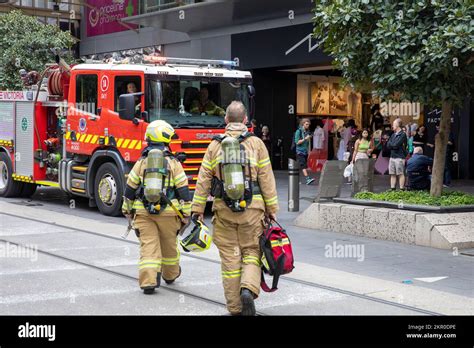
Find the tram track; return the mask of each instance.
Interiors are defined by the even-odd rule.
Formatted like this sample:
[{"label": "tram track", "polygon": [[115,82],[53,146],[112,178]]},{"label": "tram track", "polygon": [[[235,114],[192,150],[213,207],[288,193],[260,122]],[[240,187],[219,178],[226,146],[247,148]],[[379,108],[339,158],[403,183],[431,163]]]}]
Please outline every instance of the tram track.
[{"label": "tram track", "polygon": [[[130,280],[136,282],[138,281],[138,277],[131,276],[127,274],[115,271],[89,263],[67,257],[36,248],[31,248],[31,246],[11,241],[6,239],[0,238],[0,242],[12,244],[22,248],[30,249],[38,252],[45,255],[56,258],[79,265],[93,269]],[[221,302],[198,295],[179,289],[175,289],[169,286],[161,285],[159,289],[182,295],[185,295],[197,300],[215,305],[217,305],[225,308],[226,304]],[[265,314],[257,310],[257,316],[263,316],[267,314]]]},{"label": "tram track", "polygon": [[[370,296],[347,290],[313,282],[297,279],[286,276],[281,276],[280,281],[306,286],[312,288],[316,288],[348,296],[382,304],[414,312],[425,315],[434,316],[443,316],[443,314],[408,305]],[[137,242],[113,236],[81,229],[51,222],[47,222],[37,219],[24,217],[4,212],[0,212],[0,214],[12,217],[40,223],[83,233],[135,245],[140,245]],[[38,252],[54,257],[60,258],[64,260],[119,276],[137,281],[138,278],[81,261],[73,259],[46,251],[38,249]],[[165,289],[169,291],[187,295],[200,300],[225,307],[224,303],[207,298],[184,291],[161,285],[160,289]],[[216,264],[220,264],[219,261],[205,257],[193,254],[187,254],[181,253],[182,256]],[[29,247],[27,246],[1,238],[0,241],[15,244],[24,247]],[[258,311],[257,315],[267,315]]]}]

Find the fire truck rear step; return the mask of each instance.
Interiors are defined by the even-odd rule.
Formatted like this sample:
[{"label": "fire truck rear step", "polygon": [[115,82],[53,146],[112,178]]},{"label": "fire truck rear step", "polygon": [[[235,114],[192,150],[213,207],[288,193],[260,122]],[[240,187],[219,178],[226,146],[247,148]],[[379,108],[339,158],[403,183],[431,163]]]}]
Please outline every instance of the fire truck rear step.
[{"label": "fire truck rear step", "polygon": [[60,162],[59,169],[59,175],[60,187],[65,191],[74,194],[82,196],[87,196],[86,187],[86,173],[88,169],[88,166],[78,162],[71,159],[65,159]]}]

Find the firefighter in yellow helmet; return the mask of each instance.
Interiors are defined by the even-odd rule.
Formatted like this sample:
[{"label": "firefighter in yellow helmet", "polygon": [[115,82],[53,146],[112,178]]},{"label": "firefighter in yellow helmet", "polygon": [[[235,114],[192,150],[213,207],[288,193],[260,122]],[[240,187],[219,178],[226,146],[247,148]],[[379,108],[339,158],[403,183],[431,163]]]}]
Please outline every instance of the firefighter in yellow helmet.
[{"label": "firefighter in yellow helmet", "polygon": [[146,132],[146,139],[148,146],[142,151],[142,156],[135,164],[129,174],[125,191],[122,212],[129,218],[133,217],[133,224],[140,242],[139,283],[145,294],[151,294],[160,286],[161,276],[168,285],[172,283],[182,274],[179,264],[180,252],[179,254],[177,232],[186,224],[190,214],[191,199],[188,187],[188,180],[181,164],[170,152],[169,144],[175,133],[174,129],[167,123],[163,121],[154,121],[148,125]]},{"label": "firefighter in yellow helmet", "polygon": [[245,106],[240,102],[234,101],[227,108],[225,119],[227,124],[225,134],[213,139],[206,152],[199,173],[192,206],[192,214],[202,220],[207,199],[210,193],[215,199],[212,208],[214,215],[212,220],[214,228],[213,239],[220,253],[222,278],[228,311],[233,315],[256,315],[254,300],[259,295],[261,278],[261,253],[259,245],[259,237],[265,228],[265,216],[275,221],[278,208],[278,201],[275,180],[266,146],[261,139],[248,132],[246,125],[247,117]]}]

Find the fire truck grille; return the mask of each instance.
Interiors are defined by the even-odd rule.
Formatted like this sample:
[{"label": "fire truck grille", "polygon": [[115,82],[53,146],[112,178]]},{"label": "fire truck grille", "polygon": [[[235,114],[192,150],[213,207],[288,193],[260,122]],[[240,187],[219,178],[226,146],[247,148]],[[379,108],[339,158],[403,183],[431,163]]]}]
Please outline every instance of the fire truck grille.
[{"label": "fire truck grille", "polygon": [[203,149],[205,150],[210,142],[202,143],[189,143],[183,142],[181,145],[182,148],[185,149]]}]

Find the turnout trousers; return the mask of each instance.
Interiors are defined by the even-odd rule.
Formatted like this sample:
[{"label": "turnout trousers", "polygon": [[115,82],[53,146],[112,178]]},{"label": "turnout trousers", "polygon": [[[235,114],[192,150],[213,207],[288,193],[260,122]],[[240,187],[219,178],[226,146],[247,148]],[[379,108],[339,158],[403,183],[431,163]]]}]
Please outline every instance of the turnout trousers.
[{"label": "turnout trousers", "polygon": [[140,250],[139,273],[139,284],[141,288],[157,286],[157,276],[160,271],[164,280],[173,280],[179,276],[179,263],[180,253],[178,247],[177,233],[181,226],[181,222],[177,216],[143,215],[137,215],[134,222],[134,227],[139,230]]},{"label": "turnout trousers", "polygon": [[226,209],[222,209],[214,212],[213,222],[214,230],[213,236],[214,242],[220,253],[222,278],[227,307],[228,311],[233,314],[239,314],[242,310],[242,306],[240,298],[240,292],[242,288],[246,288],[253,292],[257,298],[259,294],[261,277],[261,253],[259,243],[259,238],[264,229],[264,211],[257,209],[248,209],[241,213],[236,213]]}]

